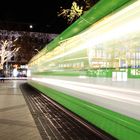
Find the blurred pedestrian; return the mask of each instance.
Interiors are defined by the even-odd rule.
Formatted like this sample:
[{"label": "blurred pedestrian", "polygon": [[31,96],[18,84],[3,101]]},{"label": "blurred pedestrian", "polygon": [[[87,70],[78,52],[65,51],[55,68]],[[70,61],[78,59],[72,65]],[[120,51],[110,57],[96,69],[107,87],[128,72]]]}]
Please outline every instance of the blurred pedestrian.
[{"label": "blurred pedestrian", "polygon": [[5,83],[4,82],[5,80],[5,76],[4,73],[0,73],[0,78],[1,82]]}]

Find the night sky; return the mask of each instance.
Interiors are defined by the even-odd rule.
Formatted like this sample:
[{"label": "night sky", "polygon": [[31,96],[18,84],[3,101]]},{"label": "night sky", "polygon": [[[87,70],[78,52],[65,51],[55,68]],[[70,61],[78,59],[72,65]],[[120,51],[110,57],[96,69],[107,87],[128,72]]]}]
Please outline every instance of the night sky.
[{"label": "night sky", "polygon": [[66,8],[70,7],[72,2],[71,0],[36,0],[32,1],[28,0],[29,1],[25,1],[11,2],[4,2],[2,6],[1,4],[0,11],[0,29],[6,29],[13,30],[11,29],[18,30],[30,30],[28,25],[31,24],[33,24],[34,28],[30,31],[37,31],[55,33],[60,33],[69,26],[66,21],[62,17],[58,17],[57,14],[57,12],[59,12],[61,6],[65,7]]}]

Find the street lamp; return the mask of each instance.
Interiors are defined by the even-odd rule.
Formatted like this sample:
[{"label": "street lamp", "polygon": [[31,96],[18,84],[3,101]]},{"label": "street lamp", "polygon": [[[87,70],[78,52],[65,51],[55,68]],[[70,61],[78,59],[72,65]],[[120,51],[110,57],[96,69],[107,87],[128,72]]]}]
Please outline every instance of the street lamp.
[{"label": "street lamp", "polygon": [[39,53],[39,50],[37,49],[33,49],[36,51]]}]

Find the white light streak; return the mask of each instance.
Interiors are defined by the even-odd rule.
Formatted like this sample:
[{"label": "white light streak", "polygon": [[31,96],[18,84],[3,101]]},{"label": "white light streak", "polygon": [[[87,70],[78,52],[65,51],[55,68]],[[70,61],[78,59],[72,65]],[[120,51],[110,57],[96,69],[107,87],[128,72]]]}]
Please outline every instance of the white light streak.
[{"label": "white light streak", "polygon": [[65,88],[72,90],[73,90],[86,94],[94,95],[99,96],[106,98],[112,98],[114,100],[120,100],[130,102],[135,102],[140,103],[140,98],[136,96],[137,95],[135,94],[140,95],[140,93],[139,91],[135,91],[126,89],[122,89],[113,87],[98,85],[89,84],[85,83],[69,81],[65,80],[61,80],[45,78],[32,78],[32,80],[40,82],[47,84],[48,84],[60,87]]}]

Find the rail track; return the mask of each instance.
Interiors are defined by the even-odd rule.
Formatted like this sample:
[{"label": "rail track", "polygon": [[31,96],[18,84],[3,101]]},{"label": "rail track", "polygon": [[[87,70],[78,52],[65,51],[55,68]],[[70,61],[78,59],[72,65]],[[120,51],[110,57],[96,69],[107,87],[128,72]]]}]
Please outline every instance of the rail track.
[{"label": "rail track", "polygon": [[20,85],[21,90],[27,103],[35,121],[43,140],[114,140],[116,139],[98,128],[90,124],[78,116],[74,114],[60,105],[43,94],[36,90],[26,83]]}]

